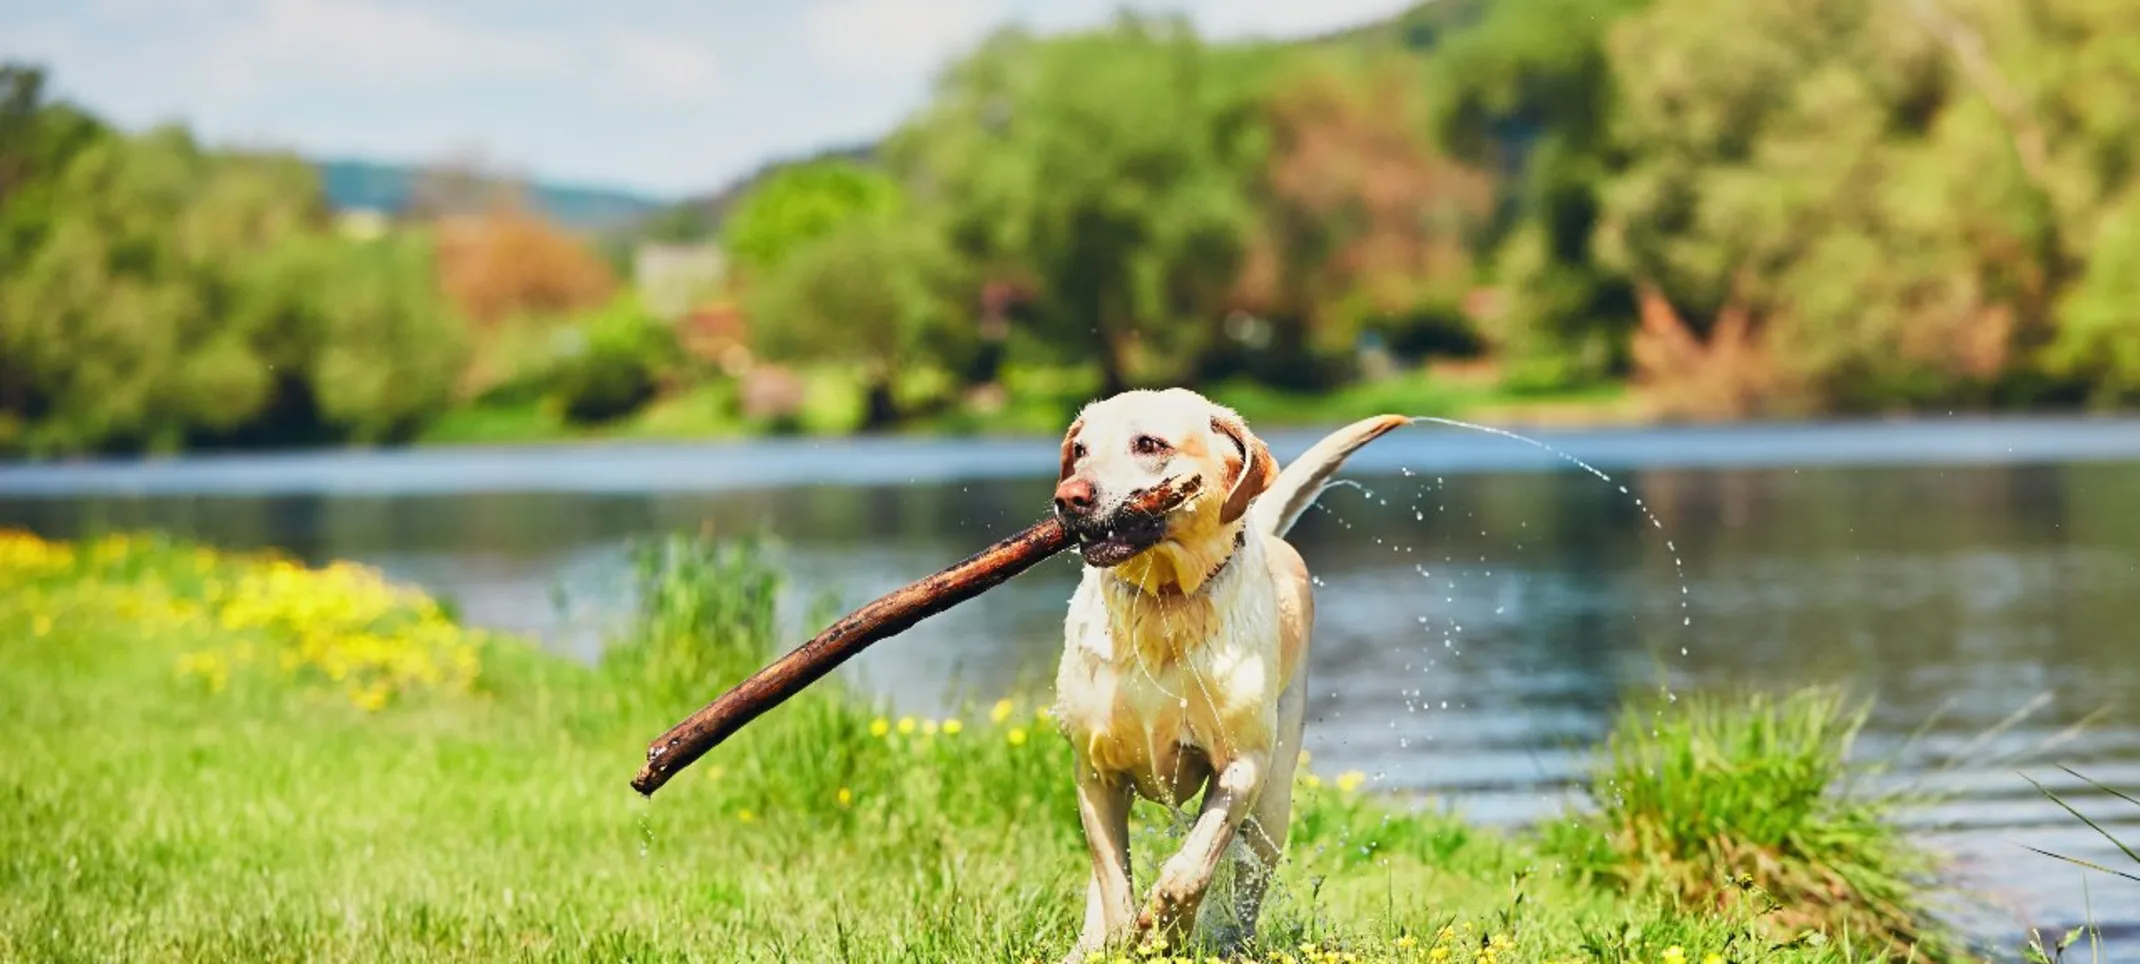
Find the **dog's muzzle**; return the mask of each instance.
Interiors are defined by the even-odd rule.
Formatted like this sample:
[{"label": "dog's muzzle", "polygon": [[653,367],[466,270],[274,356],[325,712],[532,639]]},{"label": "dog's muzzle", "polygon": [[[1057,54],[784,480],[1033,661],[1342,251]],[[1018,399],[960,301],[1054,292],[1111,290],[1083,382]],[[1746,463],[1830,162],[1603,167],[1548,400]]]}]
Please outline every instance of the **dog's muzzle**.
[{"label": "dog's muzzle", "polygon": [[1121,564],[1163,540],[1167,531],[1167,514],[1186,501],[1200,487],[1195,476],[1179,483],[1173,480],[1133,492],[1119,504],[1103,511],[1096,508],[1097,495],[1090,483],[1076,478],[1059,485],[1055,502],[1056,515],[1078,544],[1080,554],[1088,565],[1105,568]]}]

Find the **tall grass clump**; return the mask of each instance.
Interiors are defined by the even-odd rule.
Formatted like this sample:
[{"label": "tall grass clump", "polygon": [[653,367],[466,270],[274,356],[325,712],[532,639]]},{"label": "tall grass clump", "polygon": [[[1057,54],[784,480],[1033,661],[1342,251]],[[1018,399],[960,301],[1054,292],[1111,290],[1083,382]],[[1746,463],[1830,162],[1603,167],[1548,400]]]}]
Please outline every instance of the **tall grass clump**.
[{"label": "tall grass clump", "polygon": [[761,667],[777,645],[777,603],[785,578],[757,539],[720,541],[673,534],[633,547],[631,590],[636,602],[629,624],[604,652],[604,668],[638,693],[644,701],[663,706],[698,706]]},{"label": "tall grass clump", "polygon": [[1773,925],[1901,946],[1933,943],[1921,895],[1935,862],[1907,840],[1891,818],[1904,799],[1862,787],[1872,768],[1852,762],[1851,751],[1869,710],[1830,689],[1815,689],[1729,701],[1697,697],[1671,706],[1637,705],[1622,713],[1585,788],[1598,811],[1554,831],[1553,842],[1587,876],[1616,882],[1630,891],[1663,895],[1693,910],[1758,899]]}]

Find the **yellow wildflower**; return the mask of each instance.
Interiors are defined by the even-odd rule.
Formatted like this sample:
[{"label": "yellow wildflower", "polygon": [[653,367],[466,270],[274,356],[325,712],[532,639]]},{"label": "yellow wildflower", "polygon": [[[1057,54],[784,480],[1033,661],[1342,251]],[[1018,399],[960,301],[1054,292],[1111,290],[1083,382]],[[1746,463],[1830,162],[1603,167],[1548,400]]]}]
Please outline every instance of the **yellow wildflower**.
[{"label": "yellow wildflower", "polygon": [[753,823],[756,819],[756,815],[748,808],[737,810],[737,819],[743,823]]},{"label": "yellow wildflower", "polygon": [[1006,739],[1011,746],[1022,746],[1027,742],[1028,736],[1027,731],[1023,728],[1013,728],[1006,735]]},{"label": "yellow wildflower", "polygon": [[1014,705],[1010,699],[1001,699],[996,702],[991,709],[990,718],[993,723],[1001,724],[1014,712]]},{"label": "yellow wildflower", "polygon": [[837,792],[836,798],[839,805],[843,807],[851,806],[853,795],[851,789],[847,787],[841,787]]},{"label": "yellow wildflower", "polygon": [[942,732],[948,736],[954,736],[959,734],[963,729],[963,722],[955,717],[942,722]]},{"label": "yellow wildflower", "polygon": [[873,720],[868,728],[871,736],[880,738],[885,736],[891,731],[891,724],[887,719],[880,717]]},{"label": "yellow wildflower", "polygon": [[1446,945],[1438,944],[1430,951],[1429,956],[1431,960],[1438,961],[1442,961],[1447,960],[1450,956],[1450,948]]},{"label": "yellow wildflower", "polygon": [[1682,947],[1675,945],[1666,949],[1663,953],[1664,964],[1684,964],[1685,958],[1685,953]]},{"label": "yellow wildflower", "polygon": [[1417,939],[1408,934],[1399,937],[1395,942],[1395,946],[1401,950],[1409,950],[1416,946]]},{"label": "yellow wildflower", "polygon": [[1725,964],[1725,958],[1720,954],[1712,952],[1705,955],[1703,959],[1703,964]]},{"label": "yellow wildflower", "polygon": [[939,724],[935,719],[926,720],[922,725],[922,733],[926,736],[933,736],[939,731]]},{"label": "yellow wildflower", "polygon": [[909,735],[916,731],[917,726],[917,722],[913,716],[905,716],[900,718],[897,724],[897,731],[902,735]]}]

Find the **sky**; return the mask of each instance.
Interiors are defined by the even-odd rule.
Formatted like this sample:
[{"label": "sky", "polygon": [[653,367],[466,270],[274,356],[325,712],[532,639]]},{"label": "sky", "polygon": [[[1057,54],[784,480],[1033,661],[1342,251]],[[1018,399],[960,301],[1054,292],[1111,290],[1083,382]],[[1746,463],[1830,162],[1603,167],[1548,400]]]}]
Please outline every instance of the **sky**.
[{"label": "sky", "polygon": [[753,0],[429,0],[0,0],[0,58],[44,65],[57,92],[127,129],[181,121],[214,145],[290,148],[310,156],[416,162],[465,157],[543,180],[623,188],[666,198],[712,190],[772,159],[872,139],[924,103],[934,72],[996,26],[1014,22],[1045,31],[1103,24],[1119,7],[1184,13],[1210,38],[1303,36],[1366,22],[1408,7],[1406,0]]}]

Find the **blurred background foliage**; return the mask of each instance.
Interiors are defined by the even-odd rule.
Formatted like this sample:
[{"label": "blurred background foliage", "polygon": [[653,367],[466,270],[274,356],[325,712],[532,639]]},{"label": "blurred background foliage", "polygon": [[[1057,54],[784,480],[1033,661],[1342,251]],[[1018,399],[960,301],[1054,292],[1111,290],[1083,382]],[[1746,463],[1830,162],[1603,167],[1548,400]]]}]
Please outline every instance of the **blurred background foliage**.
[{"label": "blurred background foliage", "polygon": [[395,210],[337,208],[303,159],[206,149],[182,130],[118,131],[59,99],[33,65],[0,68],[0,451],[25,454],[619,434],[700,436],[762,431],[1053,429],[1085,398],[1135,385],[1194,384],[1267,420],[1335,418],[1372,403],[1434,412],[1570,399],[1591,417],[1740,418],[1927,409],[2118,406],[2140,397],[2140,6],[2119,0],[1442,0],[1352,31],[1305,41],[1210,44],[1179,20],[1125,15],[1106,28],[1062,35],[998,31],[941,72],[929,102],[880,143],[768,167],[740,184],[601,230],[561,226],[515,181],[463,161],[426,168]]}]

